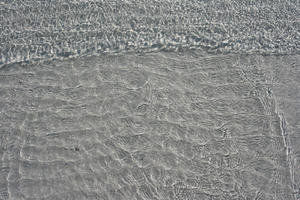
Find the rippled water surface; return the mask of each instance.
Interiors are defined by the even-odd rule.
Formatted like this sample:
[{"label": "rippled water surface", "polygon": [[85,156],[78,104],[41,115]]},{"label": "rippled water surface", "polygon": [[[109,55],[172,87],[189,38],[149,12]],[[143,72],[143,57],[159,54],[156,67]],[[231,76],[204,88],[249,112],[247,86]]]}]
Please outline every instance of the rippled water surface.
[{"label": "rippled water surface", "polygon": [[300,116],[299,19],[299,1],[223,1],[183,0],[144,1],[140,0],[116,1],[69,0],[51,1],[12,1],[0,0],[0,187],[0,199],[21,200],[97,200],[300,200]]}]

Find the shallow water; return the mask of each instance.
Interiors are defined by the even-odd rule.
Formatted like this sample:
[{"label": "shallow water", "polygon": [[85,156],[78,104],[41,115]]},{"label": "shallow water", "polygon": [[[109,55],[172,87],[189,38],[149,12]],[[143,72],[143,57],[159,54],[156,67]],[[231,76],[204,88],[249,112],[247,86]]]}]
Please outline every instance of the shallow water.
[{"label": "shallow water", "polygon": [[203,1],[190,0],[174,1],[144,1],[140,0],[112,1],[101,0],[17,1],[0,0],[0,189],[0,199],[21,200],[85,200],[136,200],[295,200],[300,199],[300,125],[299,19],[299,4],[297,0],[253,1]]},{"label": "shallow water", "polygon": [[212,1],[204,0],[120,0],[37,0],[33,1],[23,0],[0,0],[0,67],[14,62],[32,62],[40,60],[59,59],[89,55],[136,52],[155,52],[164,50],[171,51],[197,49],[214,54],[225,53],[245,53],[271,55],[299,54],[299,0],[216,0]]},{"label": "shallow water", "polygon": [[295,63],[299,63],[299,56],[252,56],[230,55],[202,56],[194,52],[176,53],[153,53],[141,56],[134,55],[114,56],[100,56],[24,66],[18,65],[1,70],[1,164],[2,199],[181,199],[278,199],[287,200],[296,198],[299,185],[299,102],[299,68],[295,68]]}]

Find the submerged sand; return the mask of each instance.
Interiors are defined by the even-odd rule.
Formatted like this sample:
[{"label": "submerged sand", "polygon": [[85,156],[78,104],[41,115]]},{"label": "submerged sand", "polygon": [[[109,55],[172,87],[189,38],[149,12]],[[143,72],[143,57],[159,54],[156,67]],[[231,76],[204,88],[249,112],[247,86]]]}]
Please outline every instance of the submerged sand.
[{"label": "submerged sand", "polygon": [[299,56],[221,55],[202,55],[189,51],[182,53],[155,53],[140,55],[97,56],[24,65],[17,64],[0,70],[0,124],[1,188],[0,199],[62,199],[139,200],[143,199],[160,200],[265,199],[290,200],[299,198],[300,171],[299,166],[299,127],[300,85]]}]

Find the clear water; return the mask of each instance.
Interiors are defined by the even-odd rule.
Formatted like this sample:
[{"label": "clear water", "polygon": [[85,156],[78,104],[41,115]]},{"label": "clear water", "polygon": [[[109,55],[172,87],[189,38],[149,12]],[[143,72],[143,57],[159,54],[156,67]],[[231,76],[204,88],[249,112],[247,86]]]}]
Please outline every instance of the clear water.
[{"label": "clear water", "polygon": [[300,90],[298,1],[140,1],[78,1],[72,0],[50,1],[8,1],[0,0],[0,144],[0,199],[23,200],[41,199],[46,200],[58,199],[143,200],[225,200],[229,199],[294,200],[299,199],[300,174],[299,127]]}]

